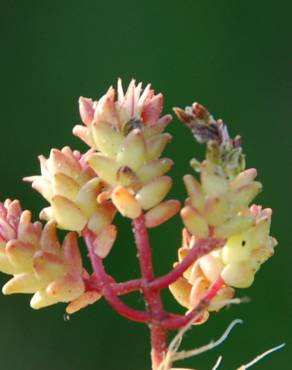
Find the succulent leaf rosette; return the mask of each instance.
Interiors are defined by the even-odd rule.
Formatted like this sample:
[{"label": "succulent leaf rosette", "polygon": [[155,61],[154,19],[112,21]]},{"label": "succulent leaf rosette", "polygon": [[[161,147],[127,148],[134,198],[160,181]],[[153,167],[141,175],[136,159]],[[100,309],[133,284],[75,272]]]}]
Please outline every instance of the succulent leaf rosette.
[{"label": "succulent leaf rosette", "polygon": [[115,207],[109,202],[104,202],[102,205],[97,202],[97,197],[104,185],[102,181],[88,166],[85,161],[84,156],[77,151],[73,151],[68,147],[64,147],[62,150],[52,149],[48,159],[43,156],[39,157],[41,168],[41,176],[36,176],[26,177],[25,180],[32,182],[32,187],[41,193],[46,200],[50,203],[50,207],[44,208],[40,214],[40,218],[46,220],[55,220],[59,228],[74,231],[81,232],[86,226],[94,232],[98,233],[106,227],[110,226],[115,214]]},{"label": "succulent leaf rosette", "polygon": [[78,125],[73,129],[74,134],[78,136],[92,148],[97,151],[87,154],[87,162],[107,185],[104,191],[99,195],[98,200],[101,204],[105,200],[110,199],[122,215],[135,220],[143,211],[148,211],[145,216],[147,227],[154,227],[164,222],[178,212],[180,204],[177,200],[170,200],[162,202],[172,185],[172,181],[170,177],[164,175],[173,165],[173,161],[167,158],[160,158],[164,148],[171,138],[170,134],[162,132],[171,119],[171,115],[167,115],[160,117],[163,106],[163,94],[156,95],[148,84],[143,92],[141,82],[137,86],[133,79],[125,94],[119,79],[116,98],[116,91],[111,87],[100,100],[94,102],[87,98],[80,98],[80,115],[85,126]]},{"label": "succulent leaf rosette", "polygon": [[61,302],[70,302],[77,299],[81,300],[85,291],[85,287],[84,278],[88,276],[87,272],[83,268],[81,257],[78,246],[76,233],[72,232],[68,233],[61,247],[56,234],[56,227],[55,223],[51,221],[43,228],[40,222],[31,223],[31,215],[29,211],[22,211],[20,204],[17,200],[13,201],[7,200],[4,204],[0,202],[0,270],[5,273],[14,276],[4,285],[2,290],[4,294],[24,293],[33,294],[30,304],[32,308],[37,309]]},{"label": "succulent leaf rosette", "polygon": [[[189,196],[180,213],[185,226],[182,246],[178,251],[179,262],[183,260],[188,254],[196,239],[215,237],[226,239],[225,245],[220,249],[212,251],[199,259],[184,272],[183,276],[169,287],[174,296],[184,307],[191,309],[197,305],[211,285],[219,278],[223,278],[224,284],[209,306],[207,311],[217,311],[234,296],[235,292],[234,288],[247,288],[253,283],[255,274],[266,260],[273,255],[277,241],[269,235],[272,211],[256,205],[249,206],[255,197],[262,189],[261,183],[254,180],[258,172],[253,168],[244,170],[245,163],[241,149],[238,145],[238,138],[234,140],[230,139],[226,127],[221,120],[216,121],[204,107],[195,103],[192,107],[187,107],[185,111],[178,108],[174,109],[178,116],[192,131],[195,137],[199,142],[207,144],[207,159],[200,163],[196,160],[192,160],[191,164],[195,164],[195,168],[200,174],[200,182],[193,175],[184,175],[184,181]],[[206,311],[204,318],[208,317]],[[235,151],[239,152],[234,156]]]}]

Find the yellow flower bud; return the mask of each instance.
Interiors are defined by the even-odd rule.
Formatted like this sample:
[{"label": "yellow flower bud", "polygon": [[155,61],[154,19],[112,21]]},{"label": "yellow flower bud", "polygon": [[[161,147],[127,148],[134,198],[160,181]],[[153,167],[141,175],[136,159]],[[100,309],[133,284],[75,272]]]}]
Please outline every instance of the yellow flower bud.
[{"label": "yellow flower bud", "polygon": [[159,159],[148,162],[144,165],[139,168],[136,173],[138,177],[142,183],[145,183],[163,175],[171,169],[173,165],[173,161],[167,158],[161,158],[163,159]]},{"label": "yellow flower bud", "polygon": [[117,208],[121,214],[132,219],[139,217],[142,211],[141,208],[140,204],[132,192],[131,192],[126,188],[121,186],[117,186],[113,192],[112,196],[112,200],[114,204]]},{"label": "yellow flower bud", "polygon": [[114,129],[114,127],[109,123],[100,121],[102,122],[94,122],[92,126],[92,134],[94,142],[94,148],[101,152],[105,153],[109,157],[113,159],[115,158],[124,139],[122,133]]},{"label": "yellow flower bud", "polygon": [[88,159],[88,164],[93,168],[100,178],[107,182],[107,183],[111,185],[115,183],[117,179],[116,176],[117,172],[119,168],[119,164],[110,158],[100,153],[93,153]]},{"label": "yellow flower bud", "polygon": [[84,308],[89,305],[94,303],[101,298],[101,295],[95,291],[86,291],[81,295],[77,298],[68,304],[66,308],[66,312],[69,314],[72,314]]},{"label": "yellow flower bud", "polygon": [[48,296],[45,291],[39,290],[32,296],[30,303],[31,308],[36,309],[36,310],[58,303],[58,301]]},{"label": "yellow flower bud", "polygon": [[180,207],[180,202],[176,200],[169,200],[159,204],[153,208],[148,211],[145,215],[145,219],[146,225],[148,228],[152,228],[157,226],[165,222],[172,217],[179,211]]},{"label": "yellow flower bud", "polygon": [[136,198],[140,204],[143,209],[147,210],[155,206],[161,202],[164,198],[170,189],[172,184],[172,181],[170,177],[164,176],[165,177],[160,177],[148,183],[141,188],[136,194]]},{"label": "yellow flower bud", "polygon": [[162,133],[164,134],[159,134],[151,137],[146,140],[147,152],[147,160],[150,161],[158,159],[163,151],[166,145],[171,139],[171,135],[167,133]]},{"label": "yellow flower bud", "polygon": [[213,196],[224,195],[228,192],[229,186],[228,181],[222,172],[220,174],[220,167],[216,168],[210,161],[204,161],[201,166],[201,178],[202,188],[205,196]]},{"label": "yellow flower bud", "polygon": [[254,274],[248,263],[249,262],[235,262],[237,263],[228,264],[225,266],[221,274],[221,275],[223,279],[228,285],[239,288],[246,288],[252,285],[252,284],[254,280]]},{"label": "yellow flower bud", "polygon": [[123,143],[117,155],[117,161],[120,166],[126,166],[130,167],[134,171],[141,167],[145,161],[146,151],[146,147],[142,131],[139,129],[134,129],[128,134]]},{"label": "yellow flower bud", "polygon": [[62,302],[69,302],[75,299],[80,296],[84,293],[85,288],[83,280],[80,276],[73,274],[69,273],[51,282],[46,288],[46,292],[49,297],[57,301]]},{"label": "yellow flower bud", "polygon": [[12,240],[7,243],[5,250],[6,254],[6,255],[10,263],[16,270],[17,271],[29,272],[31,271],[33,266],[32,263],[32,259],[34,254],[36,250],[34,246],[31,244],[26,243],[19,240]]},{"label": "yellow flower bud", "polygon": [[169,286],[169,288],[171,292],[177,301],[183,306],[187,308],[191,308],[190,301],[190,294],[192,286],[183,278],[178,278],[174,283]]},{"label": "yellow flower bud", "polygon": [[201,184],[191,175],[185,175],[183,178],[185,185],[193,207],[199,210],[203,209],[205,203],[205,199],[202,191]]},{"label": "yellow flower bud", "polygon": [[36,278],[33,274],[29,273],[19,273],[21,274],[17,274],[4,285],[2,289],[3,294],[6,295],[17,293],[22,293],[29,294],[34,293],[40,289],[42,288],[42,284],[39,279]]},{"label": "yellow flower bud", "polygon": [[181,211],[181,216],[187,229],[194,235],[195,235],[199,238],[204,238],[208,237],[209,231],[208,225],[205,219],[200,215],[198,211],[197,210],[189,206],[185,206]]},{"label": "yellow flower bud", "polygon": [[94,245],[95,243],[95,252],[99,257],[104,258],[108,255],[116,239],[117,233],[117,228],[113,225],[109,225],[104,228],[101,231],[97,236]]}]

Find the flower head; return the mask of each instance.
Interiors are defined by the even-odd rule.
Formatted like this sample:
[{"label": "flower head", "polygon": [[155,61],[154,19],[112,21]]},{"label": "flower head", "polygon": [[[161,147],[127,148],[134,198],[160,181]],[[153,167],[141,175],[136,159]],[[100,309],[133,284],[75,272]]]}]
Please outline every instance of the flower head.
[{"label": "flower head", "polygon": [[[275,239],[269,235],[271,220],[271,209],[264,209],[260,206],[253,205],[245,211],[245,214],[252,218],[253,222],[249,227],[228,237],[225,244],[222,249],[215,250],[200,258],[191,266],[187,270],[182,277],[169,287],[174,296],[180,304],[189,309],[194,308],[200,301],[209,288],[217,279],[221,277],[225,283],[209,306],[207,311],[216,311],[225,305],[227,301],[233,297],[234,293],[234,288],[247,288],[252,284],[256,273],[264,262],[273,255],[275,246],[277,243]],[[179,262],[183,260],[194,245],[195,237],[190,234],[185,228],[183,234],[183,245],[178,251]],[[204,318],[208,319],[206,313]]]},{"label": "flower head", "polygon": [[143,210],[152,210],[146,217],[147,227],[153,227],[165,221],[176,213],[179,209],[179,203],[175,201],[161,203],[168,192],[172,184],[171,178],[163,175],[172,167],[173,163],[170,159],[159,157],[171,137],[168,133],[161,133],[171,119],[169,115],[160,117],[163,105],[163,98],[161,94],[156,95],[148,84],[142,93],[141,82],[136,86],[134,79],[130,84],[125,95],[119,79],[117,91],[117,100],[115,90],[111,87],[104,96],[96,102],[85,98],[80,98],[80,114],[85,126],[76,126],[73,132],[98,152],[90,152],[87,156],[87,163],[107,185],[103,193],[98,196],[98,201],[102,204],[104,200],[111,199],[113,203],[121,214],[132,219],[137,218]]},{"label": "flower head", "polygon": [[266,260],[273,255],[275,247],[277,243],[276,239],[269,235],[271,220],[272,210],[268,208],[263,210],[261,206],[253,205],[245,212],[253,218],[253,224],[248,228],[239,233],[233,235],[228,238],[226,243],[220,252],[224,267],[221,272],[221,276],[227,284],[237,288],[244,288],[248,287],[253,283],[255,274]]},{"label": "flower head", "polygon": [[[181,277],[174,283],[170,285],[170,291],[178,302],[184,307],[190,310],[197,306],[206,292],[210,287],[219,277],[223,267],[223,263],[218,255],[219,250],[216,250],[200,258],[185,271],[182,277]],[[208,311],[219,311],[234,295],[234,289],[226,284],[224,284],[217,294],[215,298],[213,298],[207,310],[204,311],[200,319],[196,324],[200,324],[204,322],[208,319],[209,315]],[[178,259],[180,263],[187,255],[189,251],[195,244],[195,237],[190,234],[187,229],[183,229],[182,247],[178,251]]]},{"label": "flower head", "polygon": [[13,276],[4,286],[2,290],[4,294],[23,293],[33,294],[30,304],[32,308],[37,309],[51,305],[60,302],[70,302],[81,298],[85,293],[85,287],[84,278],[88,276],[87,272],[83,269],[81,257],[79,251],[76,234],[72,231],[65,237],[62,247],[57,239],[56,230],[54,222],[50,222],[43,228],[39,222],[31,223],[31,215],[29,211],[22,211],[20,204],[17,200],[13,201],[7,200],[4,204],[0,203],[0,270],[5,273]]},{"label": "flower head", "polygon": [[186,205],[181,211],[181,215],[185,225],[190,232],[197,238],[205,238],[210,236],[226,238],[243,230],[249,227],[253,224],[254,220],[250,213],[245,211],[248,207],[250,203],[262,188],[262,184],[254,180],[257,173],[255,169],[250,169],[240,172],[234,179],[227,179],[221,167],[216,165],[207,159],[200,166],[200,182],[191,175],[184,176],[184,180],[189,197],[186,201]]},{"label": "flower head", "polygon": [[[94,101],[88,98],[80,97],[79,104],[80,115],[85,126],[75,126],[73,131],[76,136],[78,136],[90,146],[98,150],[102,144],[98,138],[100,130],[106,131],[107,127],[102,123],[107,123],[115,132],[121,135],[112,135],[116,142],[135,128],[142,128],[146,137],[162,132],[165,127],[171,120],[171,116],[167,115],[160,117],[163,107],[163,97],[161,93],[156,95],[149,83],[143,91],[141,82],[137,86],[134,79],[131,81],[126,92],[124,94],[121,79],[118,79],[117,91],[112,87],[109,88],[105,95],[101,97],[98,101]],[[110,130],[106,132],[110,135]]]},{"label": "flower head", "polygon": [[84,157],[77,151],[73,151],[68,147],[64,147],[62,150],[52,149],[48,159],[43,156],[39,157],[41,168],[41,175],[28,177],[24,180],[32,182],[32,187],[41,193],[50,204],[50,207],[43,209],[40,215],[41,219],[55,221],[59,228],[80,232],[87,226],[91,230],[98,233],[105,228],[112,227],[111,223],[115,214],[115,207],[109,202],[98,203],[96,199],[101,192],[104,186],[103,182],[86,163]]},{"label": "flower head", "polygon": [[247,228],[253,223],[253,219],[246,210],[254,198],[262,189],[261,183],[254,180],[258,172],[254,169],[245,170],[245,157],[242,152],[240,136],[236,136],[233,140],[229,135],[226,126],[221,119],[217,120],[200,104],[194,103],[191,107],[187,107],[183,110],[179,108],[173,109],[178,117],[191,131],[196,140],[207,145],[206,159],[202,162],[192,159],[191,164],[200,175],[200,183],[191,175],[183,176],[189,197],[181,213],[185,226],[197,238],[215,237],[226,238]]},{"label": "flower head", "polygon": [[255,205],[249,206],[255,197],[262,189],[261,183],[255,180],[258,171],[252,168],[245,170],[245,162],[240,140],[238,136],[234,139],[230,138],[227,129],[222,120],[215,120],[211,114],[200,104],[195,103],[186,109],[174,108],[178,118],[188,126],[199,143],[205,143],[207,147],[206,161],[200,162],[192,159],[191,164],[200,174],[200,181],[190,174],[183,177],[189,197],[181,211],[181,215],[186,228],[183,233],[183,244],[178,253],[179,261],[183,260],[193,246],[195,240],[209,238],[222,238],[226,240],[224,246],[220,249],[215,250],[200,258],[188,269],[180,279],[170,286],[172,293],[181,304],[189,309],[196,306],[209,288],[218,278],[223,280],[225,284],[208,307],[208,311],[219,310],[234,294],[234,288],[245,288],[250,286],[253,282],[255,274],[261,266],[273,253],[276,242],[269,234],[272,211]]}]

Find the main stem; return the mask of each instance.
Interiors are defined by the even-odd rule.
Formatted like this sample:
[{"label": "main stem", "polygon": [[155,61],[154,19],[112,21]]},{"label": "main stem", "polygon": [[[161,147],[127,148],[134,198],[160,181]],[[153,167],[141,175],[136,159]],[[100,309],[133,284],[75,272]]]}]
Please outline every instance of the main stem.
[{"label": "main stem", "polygon": [[149,241],[144,215],[142,214],[133,221],[133,230],[137,247],[139,261],[142,278],[142,289],[147,308],[151,318],[149,326],[151,335],[151,349],[152,369],[157,370],[163,359],[167,349],[167,331],[162,324],[167,315],[163,307],[159,289],[151,288],[150,285],[154,278],[153,264],[152,259],[152,252]]}]

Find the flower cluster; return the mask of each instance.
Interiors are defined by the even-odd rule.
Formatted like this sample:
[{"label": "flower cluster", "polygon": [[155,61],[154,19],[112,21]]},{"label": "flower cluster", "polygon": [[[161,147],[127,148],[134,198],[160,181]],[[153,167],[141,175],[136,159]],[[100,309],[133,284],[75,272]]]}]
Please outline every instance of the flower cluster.
[{"label": "flower cluster", "polygon": [[[222,262],[218,256],[221,250],[216,250],[200,258],[185,271],[182,276],[173,283],[169,287],[172,294],[181,305],[190,310],[197,306],[204,295],[210,287],[219,277],[223,266]],[[217,311],[223,307],[226,303],[229,300],[233,297],[235,292],[233,288],[225,284],[219,291],[216,296],[210,303],[207,310],[204,311],[200,317],[195,323],[198,324],[202,324],[208,319],[209,315],[208,311]],[[193,248],[195,243],[195,237],[193,236],[184,227],[182,234],[182,246],[178,250],[178,259],[180,263],[188,254],[191,248]]]},{"label": "flower cluster", "polygon": [[[0,203],[0,270],[14,276],[3,288],[4,294],[19,293],[34,293],[31,304],[34,309],[60,302],[70,302],[67,311],[71,313],[97,300],[106,283],[115,281],[102,272],[98,277],[93,275],[94,289],[86,290],[85,283],[91,279],[83,267],[77,243],[77,236],[89,236],[94,245],[94,255],[101,259],[108,255],[116,239],[117,229],[113,222],[116,212],[135,221],[141,217],[147,228],[155,227],[165,222],[180,210],[180,202],[174,199],[164,200],[172,185],[172,179],[165,174],[174,166],[171,159],[160,157],[171,136],[163,131],[173,118],[169,115],[161,116],[163,108],[163,95],[156,94],[149,84],[144,88],[133,80],[124,94],[120,79],[116,90],[112,87],[97,101],[82,97],[78,100],[82,124],[74,127],[73,133],[84,141],[90,148],[84,155],[65,146],[62,150],[52,149],[48,158],[39,156],[41,174],[25,178],[50,204],[40,212],[40,218],[48,223],[43,227],[40,222],[32,223],[30,211],[22,211],[18,201]],[[178,261],[182,263],[197,241],[223,241],[224,246],[208,253],[197,259],[169,288],[181,305],[191,310],[200,302],[205,293],[219,277],[224,283],[208,307],[208,311],[218,311],[235,293],[234,288],[244,288],[250,286],[261,264],[272,255],[276,242],[269,234],[272,210],[250,204],[263,187],[256,179],[256,169],[245,169],[245,157],[242,151],[240,137],[230,138],[226,127],[222,120],[216,120],[202,105],[195,103],[190,107],[173,109],[179,118],[189,127],[197,141],[207,145],[206,159],[201,162],[194,159],[190,163],[200,174],[200,181],[191,175],[184,175],[184,181],[188,195],[180,214],[184,225],[182,246],[178,251]],[[56,235],[56,228],[70,230],[61,246]],[[206,320],[209,313],[205,311],[200,321]],[[106,281],[97,281],[102,275]],[[105,290],[108,298],[112,291]]]},{"label": "flower cluster", "polygon": [[231,180],[227,179],[219,166],[217,166],[207,159],[201,165],[200,169],[201,179],[201,184],[191,175],[185,175],[184,180],[189,197],[186,202],[185,206],[181,211],[181,215],[185,225],[190,232],[198,238],[215,237],[226,238],[252,225],[254,219],[248,214],[242,213],[247,207],[262,187],[260,183],[255,181],[256,169],[250,169],[242,172]]},{"label": "flower cluster", "polygon": [[[182,277],[170,286],[170,290],[179,303],[183,306],[189,309],[196,307],[206,292],[215,281],[220,277],[224,280],[224,284],[208,307],[208,311],[217,311],[223,307],[235,294],[234,288],[247,288],[252,284],[256,273],[264,262],[273,255],[275,247],[277,243],[275,239],[269,235],[271,219],[271,209],[263,209],[259,206],[253,205],[244,212],[253,219],[252,225],[242,230],[235,233],[228,237],[224,246],[220,249],[215,250],[200,258],[191,266],[186,270]],[[182,246],[178,251],[178,256],[180,263],[188,254],[190,249],[194,246],[195,236],[192,235],[184,228]],[[208,318],[208,314],[206,310],[200,323]]]},{"label": "flower cluster", "polygon": [[58,227],[63,229],[80,232],[86,226],[94,232],[99,233],[103,228],[108,227],[111,223],[115,214],[115,209],[110,202],[104,202],[101,206],[96,199],[103,188],[104,184],[87,165],[84,158],[78,151],[73,151],[68,147],[64,147],[62,150],[52,149],[48,160],[43,156],[39,157],[41,168],[41,176],[36,176],[26,177],[25,180],[32,182],[32,187],[41,193],[51,206],[43,209],[40,214],[40,218],[47,221],[52,220],[56,222]]},{"label": "flower cluster", "polygon": [[[207,320],[211,311],[218,311],[235,296],[235,288],[247,288],[252,284],[256,273],[264,262],[273,255],[276,240],[269,235],[272,211],[253,204],[253,200],[263,187],[256,179],[256,169],[245,169],[245,156],[242,151],[240,136],[231,138],[223,121],[215,119],[202,105],[195,103],[185,109],[174,108],[176,115],[190,130],[197,141],[206,145],[206,156],[203,161],[191,160],[191,166],[200,174],[198,179],[189,173],[183,177],[188,195],[183,207],[177,199],[164,200],[172,186],[172,178],[166,175],[174,164],[171,159],[162,157],[162,153],[172,137],[163,131],[172,119],[170,115],[161,116],[163,108],[163,96],[154,92],[150,85],[142,89],[142,84],[131,81],[125,94],[120,79],[116,90],[112,87],[97,101],[82,97],[78,100],[82,124],[74,127],[73,133],[90,147],[85,154],[67,147],[51,150],[48,158],[39,155],[40,175],[25,178],[50,204],[40,212],[40,219],[47,223],[31,222],[31,212],[23,211],[18,200],[0,202],[0,271],[12,276],[2,289],[4,294],[22,293],[33,294],[30,304],[35,310],[61,302],[67,303],[66,312],[71,314],[95,302],[102,297],[121,315],[129,319],[147,324],[151,332],[151,354],[153,370],[159,370],[167,356],[167,335],[169,330],[179,330],[177,341],[193,321],[199,325]],[[119,282],[107,272],[103,260],[110,252],[117,236],[117,228],[113,221],[117,213],[131,220],[140,268],[141,276],[125,282]],[[157,227],[180,211],[183,227],[182,245],[178,250],[178,260],[171,271],[162,276],[156,277],[153,265],[152,251],[147,229]],[[178,315],[167,311],[162,300],[161,289],[169,289],[179,303],[188,310],[186,315]],[[145,310],[132,308],[119,297],[134,291],[140,292],[145,302]],[[84,240],[93,271],[90,275],[84,268],[77,240],[78,236]],[[57,236],[57,228],[69,231],[61,244]],[[172,357],[167,368],[171,368],[171,361],[185,357],[184,352],[181,357]],[[170,349],[177,346],[171,342]]]},{"label": "flower cluster", "polygon": [[4,204],[0,202],[0,271],[14,276],[3,286],[3,294],[24,293],[33,294],[30,304],[32,308],[37,309],[51,305],[60,302],[70,302],[81,298],[85,292],[84,278],[88,275],[83,268],[75,232],[69,232],[61,246],[57,238],[55,223],[51,221],[43,228],[39,222],[31,223],[31,215],[29,211],[22,211],[20,204],[17,200],[14,201],[6,200]]},{"label": "flower cluster", "polygon": [[172,168],[173,162],[169,159],[160,157],[164,148],[171,138],[169,134],[163,132],[164,128],[172,120],[170,115],[160,117],[163,105],[163,98],[161,94],[156,95],[149,85],[143,90],[140,82],[136,87],[135,80],[131,82],[125,94],[119,79],[118,86],[117,100],[115,100],[116,91],[111,87],[102,98],[95,102],[86,98],[80,98],[80,114],[85,126],[78,125],[73,129],[74,134],[78,136],[97,152],[92,152],[87,155],[87,162],[97,174],[107,185],[102,193],[98,196],[98,200],[101,204],[106,200],[110,199],[121,214],[132,219],[137,218],[143,210],[148,211],[145,216],[147,227],[154,227],[164,222],[178,212],[180,205],[179,201],[173,200],[162,202],[172,185],[172,181],[170,177],[163,175]]},{"label": "flower cluster", "polygon": [[[217,121],[202,107],[195,104],[191,107],[187,107],[185,112],[177,108],[176,113],[192,130],[196,139],[200,142],[207,143],[207,159],[201,163],[196,160],[196,170],[200,172],[200,183],[193,175],[185,175],[184,180],[189,197],[181,211],[181,216],[186,228],[183,233],[183,243],[178,252],[179,262],[185,258],[197,239],[212,238],[222,238],[226,240],[225,245],[220,250],[215,250],[200,258],[185,272],[183,276],[170,286],[170,290],[179,302],[188,309],[195,307],[213,283],[221,276],[225,284],[208,307],[208,311],[219,310],[234,294],[234,288],[245,288],[250,286],[254,280],[254,276],[263,262],[273,255],[276,240],[269,235],[272,211],[255,205],[249,206],[262,187],[261,183],[255,181],[257,171],[253,169],[242,170],[243,166],[241,148],[233,147],[234,140],[230,139],[222,120]],[[235,149],[238,150],[237,161],[232,155]]]}]

